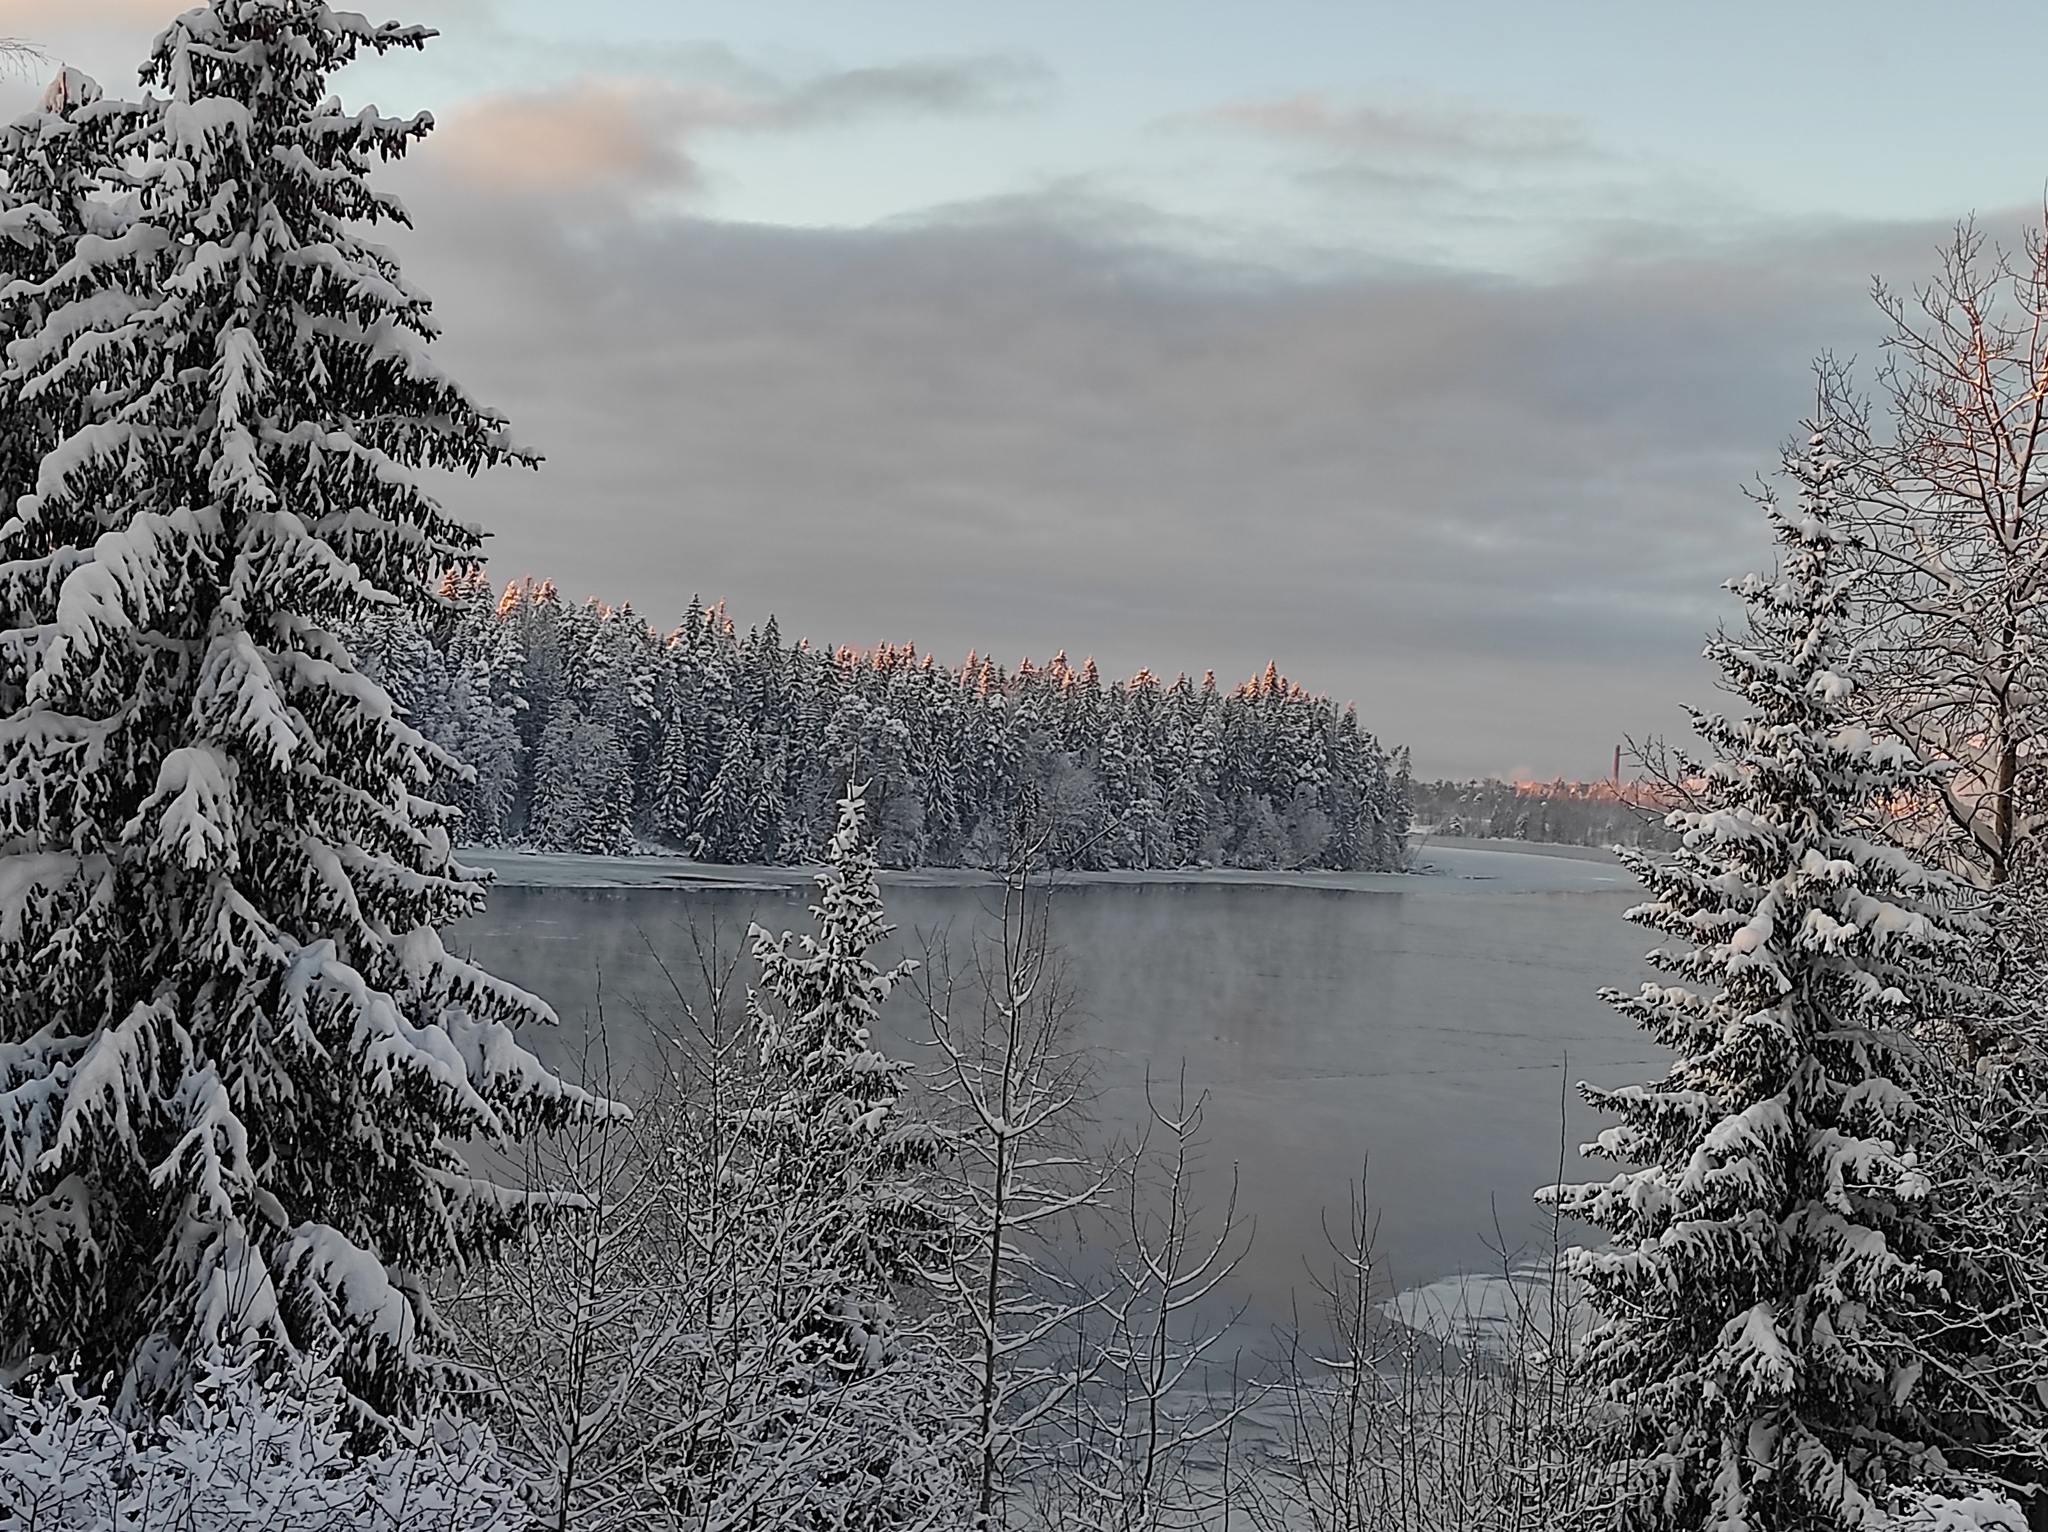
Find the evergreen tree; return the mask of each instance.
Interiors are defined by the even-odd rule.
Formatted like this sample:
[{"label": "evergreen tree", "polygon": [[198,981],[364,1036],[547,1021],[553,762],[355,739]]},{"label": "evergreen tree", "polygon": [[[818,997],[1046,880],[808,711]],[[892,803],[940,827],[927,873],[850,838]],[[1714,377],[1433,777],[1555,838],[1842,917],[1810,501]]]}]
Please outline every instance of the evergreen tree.
[{"label": "evergreen tree", "polygon": [[[50,84],[37,110],[0,129],[0,157],[8,169],[0,195],[0,306],[9,335],[38,331],[63,299],[45,290],[46,280],[75,254],[80,236],[119,237],[126,225],[124,210],[92,195],[98,186],[95,143],[105,132],[91,129],[87,115],[120,110],[120,106],[99,107],[103,93],[95,80],[66,68]],[[10,507],[33,488],[42,457],[79,424],[77,402],[62,395],[28,396],[19,378],[0,372],[0,507]]]},{"label": "evergreen tree", "polygon": [[[326,81],[360,53],[421,47],[426,28],[371,24],[316,0],[214,0],[177,18],[153,45],[142,105],[68,101],[72,162],[92,165],[99,188],[91,217],[46,207],[45,229],[100,221],[119,234],[78,239],[69,260],[6,290],[8,431],[30,407],[64,428],[0,530],[0,661],[9,713],[0,737],[0,1355],[56,1354],[140,1408],[183,1393],[210,1362],[239,1353],[331,1351],[359,1402],[386,1413],[416,1404],[436,1371],[422,1277],[517,1230],[525,1203],[471,1171],[462,1148],[587,1106],[514,1042],[512,1026],[548,1015],[542,1003],[444,951],[438,931],[479,908],[485,882],[450,858],[450,813],[422,796],[444,758],[354,665],[338,632],[397,603],[428,619],[438,572],[476,559],[478,536],[446,516],[408,471],[522,462],[502,428],[429,361],[430,307],[360,230],[404,215],[366,182],[372,160],[398,158],[431,124],[342,111]],[[5,140],[7,184],[26,187],[30,138]]]},{"label": "evergreen tree", "polygon": [[769,1181],[779,1197],[804,1207],[818,1265],[799,1284],[819,1306],[818,1342],[841,1368],[870,1372],[884,1361],[892,1331],[885,1284],[911,1279],[929,1259],[944,1221],[917,1178],[936,1161],[940,1142],[930,1124],[905,1119],[897,1109],[909,1066],[880,1052],[871,1039],[882,1005],[913,964],[881,971],[869,953],[890,932],[879,891],[874,851],[864,831],[864,786],[854,783],[839,804],[839,821],[817,878],[816,935],[774,937],[757,925],[750,931],[762,989],[749,998],[769,1094],[755,1127]]},{"label": "evergreen tree", "polygon": [[450,729],[435,738],[465,769],[442,774],[438,794],[462,811],[461,832],[471,843],[496,844],[509,837],[524,764],[517,720],[524,703],[519,691],[523,661],[512,625],[499,620],[497,594],[481,570],[447,577],[441,591],[457,607],[446,655]]},{"label": "evergreen tree", "polygon": [[572,708],[559,708],[538,743],[529,832],[534,843],[542,849],[596,855],[626,855],[632,851],[632,785],[628,757],[611,727]]},{"label": "evergreen tree", "polygon": [[1602,1134],[1595,1151],[1633,1168],[1606,1182],[1556,1189],[1563,1210],[1609,1231],[1612,1250],[1576,1253],[1573,1266],[1602,1316],[1587,1348],[1591,1369],[1627,1412],[1633,1487],[1623,1524],[1640,1528],[1805,1529],[1875,1527],[1893,1490],[1943,1471],[1928,1441],[1929,1397],[1939,1389],[1905,1313],[1926,1308],[1943,1290],[1943,1274],[1927,1255],[1928,1180],[1918,1162],[1925,1126],[1916,1092],[1929,1069],[1914,1033],[1958,997],[1938,973],[1972,938],[1950,879],[1855,831],[1856,816],[1875,803],[1930,790],[1934,774],[1901,745],[1879,742],[1846,721],[1858,685],[1844,627],[1854,581],[1836,508],[1839,465],[1815,445],[1785,464],[1801,495],[1795,513],[1767,506],[1782,558],[1776,578],[1749,577],[1733,586],[1749,610],[1746,637],[1717,636],[1707,649],[1747,716],[1693,715],[1712,756],[1693,768],[1704,783],[1705,806],[1673,815],[1683,846],[1671,859],[1628,858],[1652,896],[1630,918],[1684,944],[1652,955],[1679,983],[1607,998],[1678,1057],[1662,1081],[1586,1095],[1622,1121]]},{"label": "evergreen tree", "polygon": [[735,719],[726,727],[719,767],[706,789],[688,844],[690,855],[700,860],[737,863],[755,860],[758,850],[755,827],[762,816],[756,797],[759,771],[753,734],[743,719]]}]

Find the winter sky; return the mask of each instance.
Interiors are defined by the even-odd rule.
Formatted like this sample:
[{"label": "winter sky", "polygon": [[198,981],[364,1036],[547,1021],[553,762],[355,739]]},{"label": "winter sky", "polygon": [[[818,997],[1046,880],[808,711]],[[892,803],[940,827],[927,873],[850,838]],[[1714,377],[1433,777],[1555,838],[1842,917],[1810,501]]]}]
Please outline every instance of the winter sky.
[{"label": "winter sky", "polygon": [[[348,104],[435,112],[441,131],[390,180],[420,225],[401,241],[411,273],[438,298],[446,363],[549,459],[544,470],[450,486],[450,503],[492,528],[494,574],[552,574],[570,595],[623,600],[665,627],[694,591],[823,642],[915,641],[947,658],[1093,653],[1107,672],[1213,668],[1228,682],[1277,659],[1300,682],[1347,700],[1426,772],[1600,775],[1619,737],[1682,730],[1679,700],[1710,700],[1699,636],[1725,609],[1716,584],[1768,558],[1760,522],[1741,492],[1796,426],[1819,350],[1875,359],[1869,278],[1923,279],[1952,220],[1972,213],[2003,232],[2040,207],[2048,168],[2048,101],[2027,66],[2048,39],[2048,15],[2033,3],[1363,3],[1299,0],[410,0],[388,12],[444,31],[427,53],[358,68],[340,84]],[[26,37],[120,90],[177,0],[0,0],[0,33]]]}]

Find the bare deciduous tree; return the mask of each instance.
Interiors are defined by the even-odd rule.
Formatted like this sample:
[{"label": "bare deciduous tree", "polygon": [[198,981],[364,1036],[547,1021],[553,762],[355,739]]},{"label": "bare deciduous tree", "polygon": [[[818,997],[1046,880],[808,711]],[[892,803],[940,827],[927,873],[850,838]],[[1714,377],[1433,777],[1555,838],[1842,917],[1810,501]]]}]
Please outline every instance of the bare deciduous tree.
[{"label": "bare deciduous tree", "polygon": [[1077,1532],[1169,1532],[1227,1524],[1236,1495],[1235,1431],[1249,1397],[1235,1364],[1225,1369],[1219,1351],[1242,1308],[1208,1312],[1250,1246],[1251,1230],[1239,1216],[1235,1170],[1219,1210],[1203,1208],[1198,1161],[1206,1096],[1189,1100],[1184,1073],[1168,1105],[1146,1082],[1147,1121],[1123,1164],[1119,1215],[1105,1232],[1112,1257],[1102,1310],[1090,1336],[1085,1312],[1073,1345],[1079,1384],[1059,1446],[1044,1521]]},{"label": "bare deciduous tree", "polygon": [[1888,805],[1906,820],[1894,833],[1947,859],[1985,886],[2008,878],[2015,844],[2039,826],[2017,808],[2014,785],[2048,721],[2048,411],[2048,230],[2033,227],[2016,250],[1997,246],[1972,224],[1959,226],[1932,281],[1905,294],[1879,282],[1874,295],[1889,324],[1880,374],[1881,420],[1856,392],[1845,367],[1826,357],[1819,366],[1819,441],[1844,464],[1845,520],[1860,544],[1859,643],[1868,684],[1861,709],[1874,726],[1953,769],[1928,803]]},{"label": "bare deciduous tree", "polygon": [[[1081,1147],[1075,1130],[1085,1085],[1080,1061],[1067,1047],[1068,994],[1049,935],[1044,896],[1034,877],[1038,846],[1027,840],[1004,883],[1000,928],[994,939],[976,946],[959,973],[945,943],[929,944],[919,987],[940,1059],[940,1085],[956,1111],[952,1241],[929,1278],[964,1334],[958,1357],[973,1393],[976,1527],[992,1527],[1013,1474],[1029,1464],[1040,1428],[1086,1380],[1087,1367],[1062,1368],[1052,1355],[1060,1339],[1101,1299],[1088,1293],[1052,1258],[1051,1242],[1102,1197],[1110,1179]],[[956,1015],[955,999],[972,998],[972,1015]]]}]

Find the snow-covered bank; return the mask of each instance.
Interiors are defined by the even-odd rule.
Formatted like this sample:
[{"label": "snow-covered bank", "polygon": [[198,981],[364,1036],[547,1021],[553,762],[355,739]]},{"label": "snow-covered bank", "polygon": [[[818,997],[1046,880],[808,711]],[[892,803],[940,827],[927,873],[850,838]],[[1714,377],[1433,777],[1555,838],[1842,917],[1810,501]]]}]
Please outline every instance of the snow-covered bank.
[{"label": "snow-covered bank", "polygon": [[[1205,868],[1057,873],[1052,880],[1060,887],[1198,885],[1287,888],[1426,895],[1448,892],[1590,892],[1630,888],[1634,881],[1609,852],[1591,848],[1542,846],[1512,841],[1430,841],[1419,850],[1414,870],[1407,874]],[[460,854],[465,863],[493,870],[500,886],[529,888],[728,890],[808,888],[817,873],[815,867],[717,864],[666,854],[613,857],[495,848],[472,848]],[[883,887],[980,888],[997,885],[999,876],[981,869],[935,867],[883,872]]]}]

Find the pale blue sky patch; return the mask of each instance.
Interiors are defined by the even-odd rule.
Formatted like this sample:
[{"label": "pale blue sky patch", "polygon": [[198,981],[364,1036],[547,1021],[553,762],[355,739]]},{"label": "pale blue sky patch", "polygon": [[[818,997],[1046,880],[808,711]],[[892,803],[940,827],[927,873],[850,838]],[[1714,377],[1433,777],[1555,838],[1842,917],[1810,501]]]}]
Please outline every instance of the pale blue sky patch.
[{"label": "pale blue sky patch", "polygon": [[[2026,57],[2044,32],[2039,7],[2019,3],[1649,6],[1633,3],[1334,4],[1295,0],[1248,3],[809,3],[510,0],[493,8],[458,0],[426,8],[451,34],[440,60],[406,74],[460,94],[491,88],[474,63],[489,54],[507,74],[494,88],[560,84],[565,75],[668,69],[680,80],[788,88],[850,72],[1008,58],[1042,74],[1043,89],[1018,93],[1007,110],[945,112],[946,121],[820,121],[806,145],[734,139],[709,145],[716,215],[799,225],[853,225],[960,201],[1027,194],[1046,185],[1099,177],[1115,193],[1206,216],[1234,201],[1281,147],[1171,131],[1193,119],[1323,114],[1332,132],[1300,132],[1282,171],[1321,180],[1330,199],[1373,197],[1372,174],[1427,171],[1512,198],[1518,186],[1552,193],[1559,216],[1593,223],[1631,214],[1690,222],[1685,203],[1710,198],[1701,220],[1743,203],[1755,217],[1927,218],[2039,199],[2048,104],[2018,71],[2002,81],[1985,66]],[[1284,208],[1310,241],[1324,237],[1316,208]],[[1427,217],[1410,199],[1390,214]]]},{"label": "pale blue sky patch", "polygon": [[[730,124],[697,128],[689,153],[706,167],[699,213],[739,220],[840,228],[1077,183],[1207,220],[1237,207],[1269,234],[1290,229],[1308,244],[1361,235],[1359,207],[1409,228],[1386,237],[1403,248],[1465,261],[1474,199],[1500,198],[1517,224],[1540,215],[1590,228],[1618,220],[1716,224],[1738,210],[1756,218],[1925,219],[2040,200],[2048,101],[2017,62],[2036,55],[2045,26],[2039,6],[2006,0],[1800,4],[1729,0],[1710,6],[1484,0],[1453,7],[1290,0],[1037,0],[1033,3],[810,0],[420,0],[406,11],[447,33],[428,56],[360,67],[347,86],[393,109],[425,104],[446,113],[479,96],[558,92],[589,79],[656,80],[762,102],[811,102],[776,119],[787,138]],[[0,0],[0,24],[105,72],[116,89],[155,26],[176,7],[133,0]]]}]

